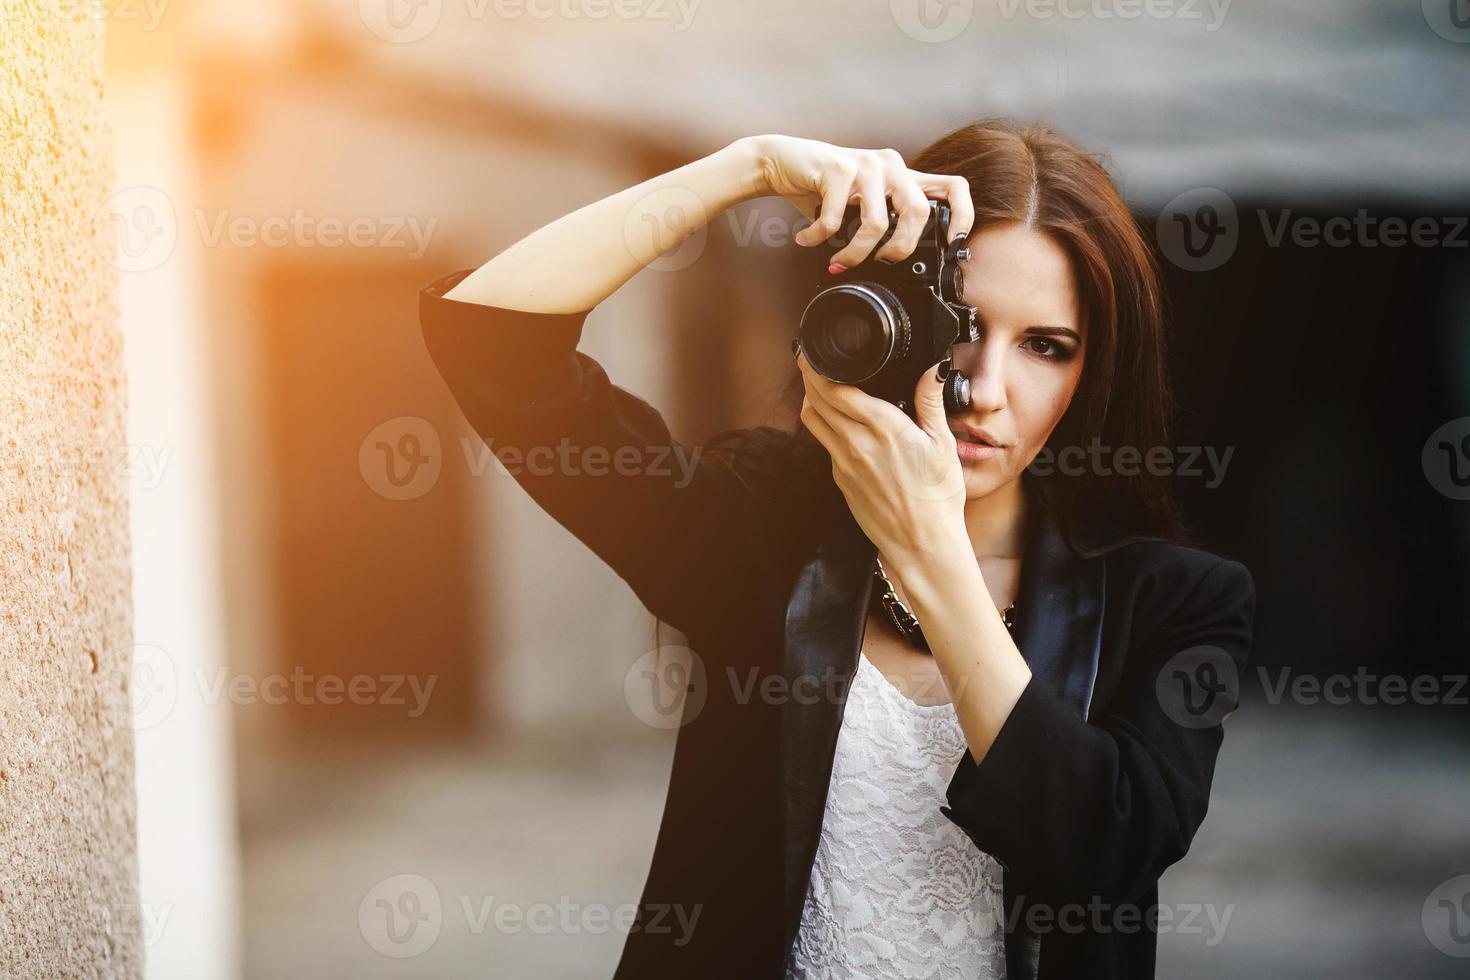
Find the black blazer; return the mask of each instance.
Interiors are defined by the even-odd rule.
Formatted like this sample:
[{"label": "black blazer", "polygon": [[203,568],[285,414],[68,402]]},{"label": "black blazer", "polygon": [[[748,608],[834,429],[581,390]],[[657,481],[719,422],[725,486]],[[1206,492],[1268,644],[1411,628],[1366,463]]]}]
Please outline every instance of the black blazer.
[{"label": "black blazer", "polygon": [[[656,409],[610,381],[599,363],[576,349],[585,317],[510,311],[442,298],[468,271],[437,279],[421,293],[420,323],[428,351],[472,427],[500,457],[535,502],[615,569],[653,613],[687,635],[695,667],[678,734],[665,809],[637,917],[631,925],[615,977],[781,978],[798,927],[821,827],[836,742],[866,620],[874,550],[829,478],[821,491],[789,500],[765,492],[763,480],[786,463],[751,429],[698,458],[690,477],[667,454],[676,444]],[[1158,877],[1185,854],[1205,814],[1224,718],[1233,707],[1250,640],[1255,588],[1245,567],[1206,552],[1153,539],[1101,537],[1079,554],[1046,507],[1034,507],[1021,572],[1015,637],[1033,676],[981,765],[966,753],[953,775],[942,812],[1003,866],[1007,970],[1009,978],[1153,977]],[[585,832],[598,834],[597,814],[588,813]]]}]

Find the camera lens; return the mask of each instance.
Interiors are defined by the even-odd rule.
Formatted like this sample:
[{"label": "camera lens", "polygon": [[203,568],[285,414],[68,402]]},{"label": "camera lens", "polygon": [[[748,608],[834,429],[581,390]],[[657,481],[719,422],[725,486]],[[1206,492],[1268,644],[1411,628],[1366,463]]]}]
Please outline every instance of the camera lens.
[{"label": "camera lens", "polygon": [[888,364],[904,356],[909,344],[909,320],[901,304],[891,291],[878,283],[856,282],[831,287],[818,294],[803,313],[799,331],[802,347],[814,369],[834,381],[855,384],[871,379]]}]

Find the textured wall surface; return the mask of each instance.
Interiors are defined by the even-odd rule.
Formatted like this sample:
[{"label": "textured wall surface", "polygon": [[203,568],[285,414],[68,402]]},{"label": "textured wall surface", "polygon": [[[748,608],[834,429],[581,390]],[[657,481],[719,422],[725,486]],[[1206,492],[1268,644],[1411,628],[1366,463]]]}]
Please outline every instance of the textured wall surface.
[{"label": "textured wall surface", "polygon": [[142,974],[141,918],[137,905],[132,727],[127,679],[131,639],[123,372],[116,312],[117,273],[110,259],[114,237],[105,217],[111,182],[108,136],[101,113],[103,21],[87,17],[84,4],[22,4],[28,15],[0,20],[0,977],[136,977]]}]

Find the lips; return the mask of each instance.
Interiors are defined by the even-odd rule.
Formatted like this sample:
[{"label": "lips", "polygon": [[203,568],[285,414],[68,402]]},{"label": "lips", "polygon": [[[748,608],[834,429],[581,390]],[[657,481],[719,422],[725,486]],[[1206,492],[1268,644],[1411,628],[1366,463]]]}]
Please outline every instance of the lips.
[{"label": "lips", "polygon": [[951,429],[957,440],[976,445],[1000,448],[1002,444],[983,430],[966,427]]},{"label": "lips", "polygon": [[951,430],[956,437],[956,453],[962,462],[977,463],[1001,457],[1006,448],[984,429],[958,424]]}]

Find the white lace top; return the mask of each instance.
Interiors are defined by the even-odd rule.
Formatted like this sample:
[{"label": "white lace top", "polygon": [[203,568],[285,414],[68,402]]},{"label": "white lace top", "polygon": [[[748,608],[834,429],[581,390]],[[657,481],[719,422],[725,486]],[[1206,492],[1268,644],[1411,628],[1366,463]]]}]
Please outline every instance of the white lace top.
[{"label": "white lace top", "polygon": [[787,980],[913,980],[963,978],[1003,980],[1002,868],[937,809],[945,802],[948,783],[967,746],[952,704],[924,706],[909,700],[860,652],[839,733],[823,823],[799,931],[786,969]]}]

